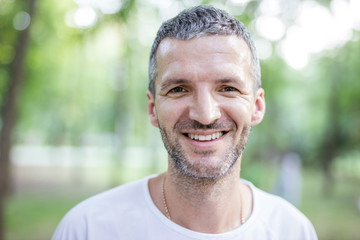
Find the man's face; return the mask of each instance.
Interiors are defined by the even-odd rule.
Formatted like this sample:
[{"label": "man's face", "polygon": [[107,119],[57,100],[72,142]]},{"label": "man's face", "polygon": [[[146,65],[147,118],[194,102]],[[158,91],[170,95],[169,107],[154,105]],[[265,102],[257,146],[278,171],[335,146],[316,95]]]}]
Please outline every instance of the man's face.
[{"label": "man's face", "polygon": [[222,176],[231,168],[241,155],[249,136],[251,126],[261,122],[265,109],[264,94],[263,89],[258,89],[254,95],[254,84],[250,73],[251,53],[245,41],[235,36],[206,36],[189,40],[181,40],[166,38],[160,43],[157,53],[158,74],[155,83],[155,96],[148,92],[148,111],[152,125],[160,128],[164,144],[177,169],[190,177],[215,179]]}]

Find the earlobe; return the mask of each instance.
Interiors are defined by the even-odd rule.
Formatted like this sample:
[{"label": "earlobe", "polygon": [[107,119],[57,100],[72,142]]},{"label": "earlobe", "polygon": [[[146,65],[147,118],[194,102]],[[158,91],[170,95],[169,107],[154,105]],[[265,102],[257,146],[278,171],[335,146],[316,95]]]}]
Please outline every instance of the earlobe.
[{"label": "earlobe", "polygon": [[155,106],[155,101],[154,97],[150,91],[147,91],[146,96],[147,94],[148,101],[148,105],[147,110],[150,121],[153,126],[158,127],[158,121]]},{"label": "earlobe", "polygon": [[264,116],[265,112],[265,104],[264,89],[260,88],[259,88],[255,96],[254,106],[254,110],[252,116],[251,125],[254,126],[260,124]]}]

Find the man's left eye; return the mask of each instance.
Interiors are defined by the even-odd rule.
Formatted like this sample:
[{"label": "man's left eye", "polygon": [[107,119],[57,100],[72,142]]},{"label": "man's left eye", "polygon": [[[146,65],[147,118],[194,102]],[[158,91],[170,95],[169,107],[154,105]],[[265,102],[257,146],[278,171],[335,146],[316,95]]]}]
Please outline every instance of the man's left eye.
[{"label": "man's left eye", "polygon": [[223,92],[228,92],[237,91],[237,89],[233,87],[228,86],[223,88],[220,90]]}]

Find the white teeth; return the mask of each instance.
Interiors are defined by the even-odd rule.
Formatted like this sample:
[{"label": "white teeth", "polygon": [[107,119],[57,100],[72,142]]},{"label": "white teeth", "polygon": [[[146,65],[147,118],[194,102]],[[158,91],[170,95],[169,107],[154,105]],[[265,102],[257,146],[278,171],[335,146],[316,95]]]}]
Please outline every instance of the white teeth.
[{"label": "white teeth", "polygon": [[188,134],[189,137],[194,140],[204,141],[208,141],[220,138],[223,134],[222,132],[216,132],[218,133],[214,133],[209,135],[202,135],[192,134]]}]

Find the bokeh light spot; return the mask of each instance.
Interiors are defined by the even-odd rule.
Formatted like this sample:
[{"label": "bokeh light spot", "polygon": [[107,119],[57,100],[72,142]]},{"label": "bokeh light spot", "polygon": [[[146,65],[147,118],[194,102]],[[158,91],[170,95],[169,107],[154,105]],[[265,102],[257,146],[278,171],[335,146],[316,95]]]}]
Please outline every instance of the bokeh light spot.
[{"label": "bokeh light spot", "polygon": [[31,18],[29,14],[26,12],[22,11],[18,13],[17,13],[14,18],[13,21],[13,25],[15,29],[21,31],[26,29],[30,24]]}]

